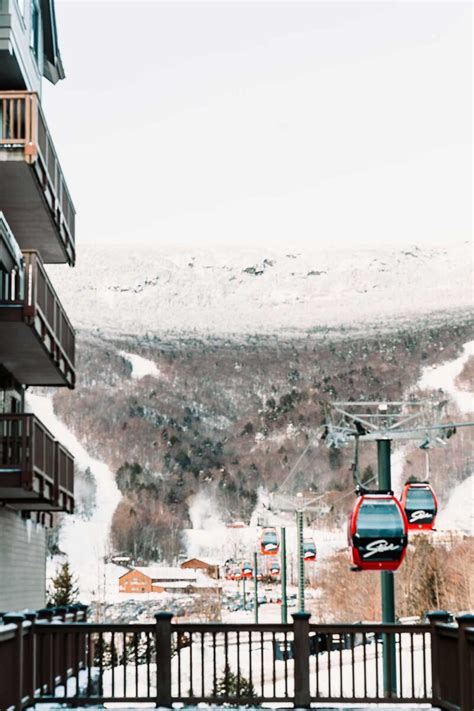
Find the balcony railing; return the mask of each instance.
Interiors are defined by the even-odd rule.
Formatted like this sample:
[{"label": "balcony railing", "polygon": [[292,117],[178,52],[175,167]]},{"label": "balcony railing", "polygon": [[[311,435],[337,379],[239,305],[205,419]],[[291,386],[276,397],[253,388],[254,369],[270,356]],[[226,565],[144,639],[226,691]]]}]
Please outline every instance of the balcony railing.
[{"label": "balcony railing", "polygon": [[65,447],[58,442],[44,425],[32,414],[1,414],[0,419],[0,501],[7,502],[22,510],[41,511],[73,511],[74,476],[74,459]]},{"label": "balcony railing", "polygon": [[74,509],[74,459],[65,447],[56,441],[55,444],[55,453],[56,481],[58,497],[58,503],[62,511],[72,513]]},{"label": "balcony railing", "polygon": [[[68,623],[68,608],[63,608],[55,614],[51,610],[47,619],[34,613],[4,615],[0,633],[0,668],[6,670],[4,690],[0,687],[0,707],[17,709],[51,703],[84,706],[118,703],[132,707],[139,703],[153,703],[158,707],[172,708],[174,703],[196,706],[201,703],[223,706],[250,706],[279,705],[310,708],[312,703],[377,704],[390,703],[401,709],[405,704],[431,704],[455,711],[472,711],[474,700],[472,665],[474,650],[474,615],[460,615],[453,625],[447,612],[429,613],[430,623],[415,625],[389,624],[309,624],[309,613],[295,613],[293,623],[173,624],[171,613],[158,613],[155,623],[90,623],[77,619]],[[397,685],[385,690],[382,683],[383,669],[380,641],[385,637],[395,642]]]},{"label": "balcony railing", "polygon": [[[4,91],[0,93],[0,151],[13,151],[21,149],[24,161],[34,168],[41,189],[59,234],[64,252],[70,265],[75,263],[75,210],[41,107],[40,102],[36,93]],[[33,246],[26,245],[21,241],[21,246]]]},{"label": "balcony railing", "polygon": [[[5,337],[0,345],[0,356],[6,362],[11,363],[9,369],[19,382],[29,385],[66,385],[72,388],[75,383],[75,335],[74,330],[48,277],[38,253],[33,251],[23,251],[24,271],[12,279],[8,294],[0,295],[0,333],[5,332]],[[7,328],[15,326],[15,338],[8,339]],[[32,343],[29,332],[33,329],[36,335],[36,343]],[[20,322],[24,324],[24,329],[17,328]],[[35,356],[33,364],[31,355]]]}]

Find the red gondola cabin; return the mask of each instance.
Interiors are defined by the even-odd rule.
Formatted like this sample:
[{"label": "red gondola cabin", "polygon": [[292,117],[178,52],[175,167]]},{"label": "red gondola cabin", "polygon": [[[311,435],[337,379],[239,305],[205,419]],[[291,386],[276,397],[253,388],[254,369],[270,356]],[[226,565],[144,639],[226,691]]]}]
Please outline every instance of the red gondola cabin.
[{"label": "red gondola cabin", "polygon": [[242,579],[242,571],[240,567],[238,566],[234,566],[231,570],[230,575],[230,579],[235,581],[236,579],[237,581]]},{"label": "red gondola cabin", "polygon": [[279,541],[278,534],[275,528],[271,527],[263,529],[260,539],[260,552],[264,555],[277,555],[279,552]]},{"label": "red gondola cabin", "polygon": [[250,563],[246,561],[242,563],[242,567],[241,571],[242,573],[242,577],[246,579],[252,579],[253,577],[253,569],[251,563]]},{"label": "red gondola cabin", "polygon": [[314,541],[308,539],[303,541],[303,554],[304,562],[315,562],[317,557],[316,547]]},{"label": "red gondola cabin", "polygon": [[280,567],[279,563],[275,561],[270,566],[270,576],[274,577],[278,577],[280,574]]},{"label": "red gondola cabin", "polygon": [[401,504],[405,512],[407,518],[409,530],[433,530],[438,508],[438,503],[434,492],[431,486],[427,483],[407,483],[404,487],[401,498]]},{"label": "red gondola cabin", "polygon": [[408,524],[405,514],[399,501],[392,494],[365,494],[357,497],[350,517],[348,531],[352,557],[352,562],[356,569],[363,570],[396,570],[402,562],[406,552]]}]

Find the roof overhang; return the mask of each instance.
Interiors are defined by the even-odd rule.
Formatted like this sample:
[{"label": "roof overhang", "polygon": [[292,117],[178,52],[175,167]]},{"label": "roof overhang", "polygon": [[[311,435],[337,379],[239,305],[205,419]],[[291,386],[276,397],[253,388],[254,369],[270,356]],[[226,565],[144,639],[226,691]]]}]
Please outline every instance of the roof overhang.
[{"label": "roof overhang", "polygon": [[44,47],[44,67],[43,72],[45,77],[55,85],[59,80],[66,78],[58,46],[56,21],[54,4],[54,0],[40,0],[43,29]]}]

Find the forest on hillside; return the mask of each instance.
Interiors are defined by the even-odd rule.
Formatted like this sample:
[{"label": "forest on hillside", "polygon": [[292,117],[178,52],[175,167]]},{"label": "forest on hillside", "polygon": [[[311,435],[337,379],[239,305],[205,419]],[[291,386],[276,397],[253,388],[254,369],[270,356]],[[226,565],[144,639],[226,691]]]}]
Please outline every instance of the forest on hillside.
[{"label": "forest on hillside", "polygon": [[[339,495],[352,489],[351,449],[333,450],[310,442],[324,419],[326,404],[336,399],[399,399],[417,383],[423,367],[457,357],[464,343],[472,338],[472,321],[461,319],[454,323],[415,323],[399,329],[374,331],[363,337],[336,331],[314,332],[295,339],[250,336],[237,340],[222,339],[98,338],[83,332],[78,339],[78,386],[74,394],[64,390],[54,394],[54,408],[91,454],[110,464],[123,497],[113,518],[112,540],[115,550],[131,553],[142,560],[175,558],[181,550],[181,531],[189,525],[189,504],[195,494],[204,490],[224,520],[249,519],[255,507],[259,487],[275,492],[304,448],[310,443],[308,452],[292,479],[293,489],[325,494],[325,526],[343,520],[350,500]],[[449,487],[468,476],[469,443],[465,432],[459,432],[449,450],[433,450],[433,481],[442,498]],[[131,364],[120,352],[136,353],[155,362],[160,376],[133,379]],[[360,464],[363,477],[370,478],[376,465],[373,447],[361,450]],[[423,467],[422,453],[414,450],[407,462],[407,477]],[[83,499],[93,495],[93,484],[85,471],[77,484]],[[79,496],[79,508],[88,509]],[[461,416],[451,407],[451,416]]]}]

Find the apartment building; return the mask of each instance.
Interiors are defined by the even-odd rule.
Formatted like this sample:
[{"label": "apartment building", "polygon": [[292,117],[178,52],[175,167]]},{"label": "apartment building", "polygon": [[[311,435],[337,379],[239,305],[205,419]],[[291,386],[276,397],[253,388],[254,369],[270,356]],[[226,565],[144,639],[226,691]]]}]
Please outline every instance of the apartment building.
[{"label": "apartment building", "polygon": [[0,611],[42,607],[45,603],[46,567],[46,532],[56,512],[73,510],[74,461],[70,453],[48,430],[38,418],[25,410],[25,391],[29,386],[75,387],[75,334],[44,266],[53,262],[73,266],[75,261],[75,211],[41,104],[41,85],[45,78],[54,84],[65,77],[58,47],[54,0],[0,0]]}]

